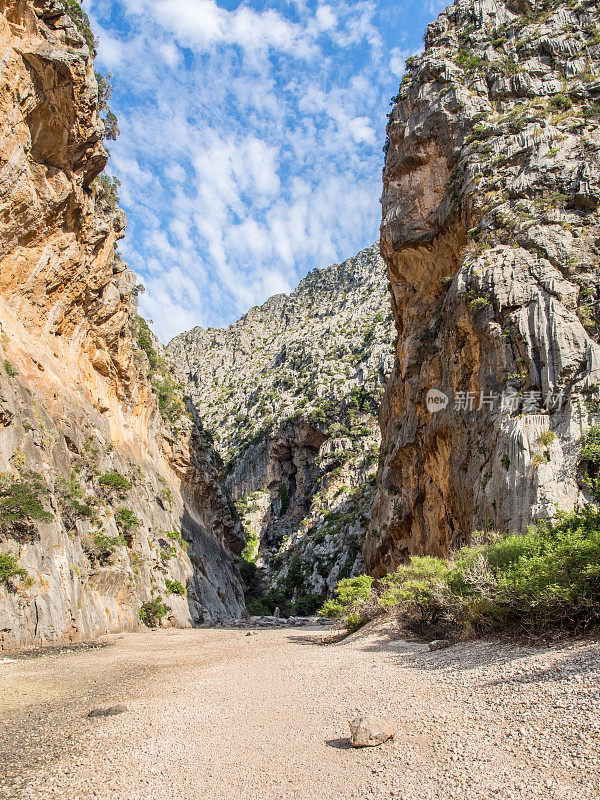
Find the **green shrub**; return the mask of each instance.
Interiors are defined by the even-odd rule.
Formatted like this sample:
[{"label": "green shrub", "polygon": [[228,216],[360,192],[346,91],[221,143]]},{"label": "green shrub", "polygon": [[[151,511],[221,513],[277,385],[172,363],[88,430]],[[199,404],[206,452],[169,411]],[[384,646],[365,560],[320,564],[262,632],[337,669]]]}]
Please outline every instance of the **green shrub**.
[{"label": "green shrub", "polygon": [[600,103],[590,100],[588,105],[583,109],[582,116],[587,120],[596,120],[600,119]]},{"label": "green shrub", "polygon": [[120,201],[119,192],[121,185],[120,180],[103,173],[96,178],[92,184],[96,201],[107,206],[112,210],[116,210]]},{"label": "green shrub", "polygon": [[[491,630],[520,629],[527,632],[543,632],[556,628],[580,631],[600,623],[600,510],[588,506],[580,511],[560,515],[555,523],[547,520],[530,527],[526,535],[505,535],[492,544],[460,550],[449,581],[450,588],[460,597],[459,619],[465,629],[480,632]],[[486,602],[489,608],[485,613],[473,612],[473,600]]]},{"label": "green shrub", "polygon": [[187,553],[188,547],[188,542],[184,539],[183,539],[182,535],[179,531],[173,530],[171,531],[165,531],[166,536],[176,542],[181,548],[183,550]]},{"label": "green shrub", "polygon": [[504,468],[504,469],[508,470],[510,466],[510,458],[507,454],[503,454],[500,459],[501,463]]},{"label": "green shrub", "polygon": [[342,579],[338,584],[334,593],[334,598],[327,600],[323,605],[319,611],[319,615],[327,617],[341,618],[348,614],[353,607],[359,602],[369,600],[372,594],[372,589],[373,577],[366,575],[362,575],[355,577]]},{"label": "green shrub", "polygon": [[553,441],[557,438],[555,432],[550,430],[547,430],[542,433],[539,438],[538,441],[539,444],[545,447],[549,446]]},{"label": "green shrub", "polygon": [[119,547],[126,546],[126,541],[123,535],[111,537],[103,533],[96,533],[93,538],[95,553],[101,560],[105,560],[111,556]]},{"label": "green shrub", "polygon": [[582,470],[582,483],[590,489],[592,495],[595,499],[600,501],[600,427],[596,426],[591,426],[581,440],[581,450],[579,460],[580,466]]},{"label": "green shrub", "polygon": [[103,139],[111,141],[116,141],[120,133],[118,125],[118,119],[112,110],[108,109],[106,115],[103,119],[104,125],[104,130]]},{"label": "green shrub", "polygon": [[247,535],[246,544],[241,554],[242,561],[255,563],[258,556],[259,536],[255,533],[248,533]]},{"label": "green shrub", "polygon": [[30,471],[22,474],[14,475],[6,473],[0,474],[0,526],[3,530],[7,530],[16,525],[33,521],[50,522],[54,516],[43,507],[43,500],[48,494],[48,489],[42,477],[36,473]]},{"label": "green shrub", "polygon": [[312,593],[298,598],[292,605],[292,615],[303,616],[309,616],[315,614],[324,603],[325,597],[319,594]]},{"label": "green shrub", "polygon": [[581,443],[582,447],[580,455],[580,461],[588,462],[590,464],[598,466],[600,465],[600,427],[596,426],[591,426],[582,438]]},{"label": "green shrub", "polygon": [[438,593],[442,590],[450,572],[446,562],[438,558],[425,556],[427,557],[413,557],[408,564],[399,566],[395,572],[382,579],[379,600],[384,608],[406,604],[419,610],[422,615],[429,612],[430,607]]},{"label": "green shrub", "polygon": [[155,346],[155,339],[146,321],[142,317],[136,316],[131,323],[131,329],[138,347],[145,353],[149,363],[153,389],[157,396],[159,409],[164,419],[172,424],[176,422],[185,412],[185,407],[181,395],[182,387],[174,378],[166,361],[158,352]]},{"label": "green shrub", "polygon": [[486,297],[479,296],[475,297],[468,302],[468,306],[470,310],[476,312],[483,309],[490,305],[490,300]]},{"label": "green shrub", "polygon": [[84,492],[78,481],[75,473],[73,473],[69,481],[62,479],[57,480],[55,491],[60,500],[62,518],[69,517],[73,519],[94,519],[94,509],[90,503],[84,503],[80,502],[84,496]]},{"label": "green shrub", "polygon": [[121,497],[123,497],[131,490],[132,486],[131,482],[121,475],[116,470],[112,469],[100,476],[99,481],[100,485],[112,491],[113,490]]},{"label": "green shrub", "polygon": [[161,498],[165,500],[169,507],[172,508],[174,502],[174,498],[173,494],[171,490],[163,486],[160,493]]},{"label": "green shrub", "polygon": [[267,607],[267,606],[261,598],[253,597],[247,597],[245,600],[246,609],[248,613],[253,616],[267,616],[271,613],[271,609]]},{"label": "green shrub", "polygon": [[164,419],[171,423],[175,422],[181,417],[185,410],[183,402],[178,393],[181,388],[169,373],[165,372],[161,377],[154,380],[153,385],[157,395],[159,409]]},{"label": "green shrub", "polygon": [[179,595],[186,595],[186,589],[181,582],[175,580],[171,580],[167,578],[165,581],[166,588],[169,593]]},{"label": "green shrub", "polygon": [[525,534],[498,534],[487,537],[487,543],[461,547],[450,561],[429,557],[413,559],[382,580],[377,591],[373,590],[370,578],[363,576],[340,582],[334,600],[327,601],[319,612],[324,615],[343,617],[349,630],[375,613],[394,608],[407,627],[422,633],[443,626],[461,637],[508,631],[529,635],[537,635],[559,630],[577,633],[600,627],[600,509],[587,506],[576,512],[560,514],[555,521],[545,520],[531,526]]},{"label": "green shrub", "polygon": [[489,67],[489,62],[473,53],[465,50],[460,50],[455,58],[456,64],[468,73],[477,72],[485,72]]},{"label": "green shrub", "polygon": [[305,576],[301,554],[295,554],[290,563],[285,579],[284,591],[287,590],[287,594],[291,596],[295,590],[301,588],[304,582]]},{"label": "green shrub", "polygon": [[130,543],[133,537],[133,536],[138,529],[140,524],[140,521],[134,513],[129,509],[122,507],[120,507],[115,515],[115,519],[119,528],[129,540]]},{"label": "green shrub", "polygon": [[339,422],[335,422],[327,428],[327,436],[331,438],[337,438],[351,435],[347,426]]},{"label": "green shrub", "polygon": [[177,555],[177,549],[175,546],[161,545],[161,551],[160,555],[163,562],[165,563]]},{"label": "green shrub", "polygon": [[156,370],[160,364],[161,360],[154,346],[154,341],[152,333],[147,323],[141,316],[137,316],[132,323],[133,332],[136,337],[137,346],[147,355],[151,370]]},{"label": "green shrub", "polygon": [[6,585],[10,585],[13,579],[16,578],[26,579],[28,575],[27,571],[18,565],[18,560],[14,555],[7,553],[0,553],[0,581]]},{"label": "green shrub", "polygon": [[563,94],[557,94],[550,99],[550,105],[554,108],[561,111],[566,111],[572,108],[573,104],[572,100],[567,96]]},{"label": "green shrub", "polygon": [[6,359],[4,361],[4,367],[7,375],[12,378],[16,376],[17,372],[10,361]]},{"label": "green shrub", "polygon": [[327,424],[329,420],[325,412],[320,408],[312,410],[308,416],[308,422],[312,425],[318,426]]},{"label": "green shrub", "polygon": [[170,611],[170,607],[164,604],[161,597],[157,596],[151,600],[144,603],[141,607],[139,613],[140,620],[148,627],[156,627],[160,622]]}]

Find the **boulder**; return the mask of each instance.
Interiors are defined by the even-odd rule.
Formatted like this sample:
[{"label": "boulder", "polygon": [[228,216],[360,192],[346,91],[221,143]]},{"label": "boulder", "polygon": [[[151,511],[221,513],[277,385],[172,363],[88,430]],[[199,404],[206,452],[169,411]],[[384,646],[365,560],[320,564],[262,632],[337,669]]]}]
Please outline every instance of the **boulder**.
[{"label": "boulder", "polygon": [[385,716],[369,715],[361,715],[349,722],[351,734],[351,743],[353,747],[368,747],[380,745],[394,736],[394,729],[390,721]]}]

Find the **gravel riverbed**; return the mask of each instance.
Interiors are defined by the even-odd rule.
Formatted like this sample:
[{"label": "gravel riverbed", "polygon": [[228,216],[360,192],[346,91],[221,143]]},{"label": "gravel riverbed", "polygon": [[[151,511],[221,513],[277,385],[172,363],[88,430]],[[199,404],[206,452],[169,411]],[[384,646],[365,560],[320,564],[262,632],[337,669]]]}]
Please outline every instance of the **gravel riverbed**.
[{"label": "gravel riverbed", "polygon": [[[404,800],[512,800],[597,800],[600,796],[600,645],[591,639],[536,648],[486,641],[455,645],[432,653],[425,644],[405,640],[389,624],[356,634],[342,642],[323,646],[328,633],[320,629],[262,629],[250,637],[245,630],[212,629],[146,632],[110,638],[95,648],[66,648],[0,662],[0,798],[88,800],[316,800],[400,798]],[[395,739],[379,747],[356,750],[349,747],[348,719],[358,712],[386,713],[396,727]],[[116,716],[88,718],[89,710],[125,704],[128,710]]]}]

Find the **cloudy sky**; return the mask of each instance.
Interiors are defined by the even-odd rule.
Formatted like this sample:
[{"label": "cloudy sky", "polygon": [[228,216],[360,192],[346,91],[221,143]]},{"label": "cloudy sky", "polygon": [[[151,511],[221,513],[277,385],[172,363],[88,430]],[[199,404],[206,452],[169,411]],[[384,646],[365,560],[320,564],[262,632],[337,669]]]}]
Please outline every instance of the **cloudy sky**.
[{"label": "cloudy sky", "polygon": [[83,0],[100,42],[97,70],[113,75],[114,91],[111,104],[118,117],[121,135],[117,143],[109,143],[112,156],[109,171],[122,181],[121,202],[128,215],[129,229],[119,249],[147,288],[139,306],[163,341],[195,325],[222,327],[276,292],[290,291],[310,269],[343,260],[377,239],[383,140],[390,97],[396,93],[406,56],[420,50],[424,28],[447,3],[436,0],[370,0],[323,2],[319,0],[218,0]]}]

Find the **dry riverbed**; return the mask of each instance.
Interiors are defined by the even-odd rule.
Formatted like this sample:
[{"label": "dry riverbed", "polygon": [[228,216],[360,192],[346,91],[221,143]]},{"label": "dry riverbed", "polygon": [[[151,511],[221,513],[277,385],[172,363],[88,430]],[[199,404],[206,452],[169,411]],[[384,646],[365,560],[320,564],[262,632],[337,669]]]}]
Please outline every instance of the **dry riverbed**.
[{"label": "dry riverbed", "polygon": [[[0,663],[0,798],[50,798],[118,800],[324,800],[378,798],[469,800],[488,798],[535,800],[597,800],[600,795],[599,737],[600,733],[600,646],[592,640],[537,649],[494,642],[462,644],[431,653],[425,645],[400,639],[392,628],[384,626],[334,645],[319,644],[328,633],[318,629],[267,629],[249,637],[244,630],[196,630],[148,632],[108,638],[102,646],[49,652]],[[348,718],[358,711],[382,712],[391,717],[397,731],[395,739],[377,748],[354,750],[348,746]],[[89,710],[124,704],[129,710],[117,716],[89,719]]]}]

